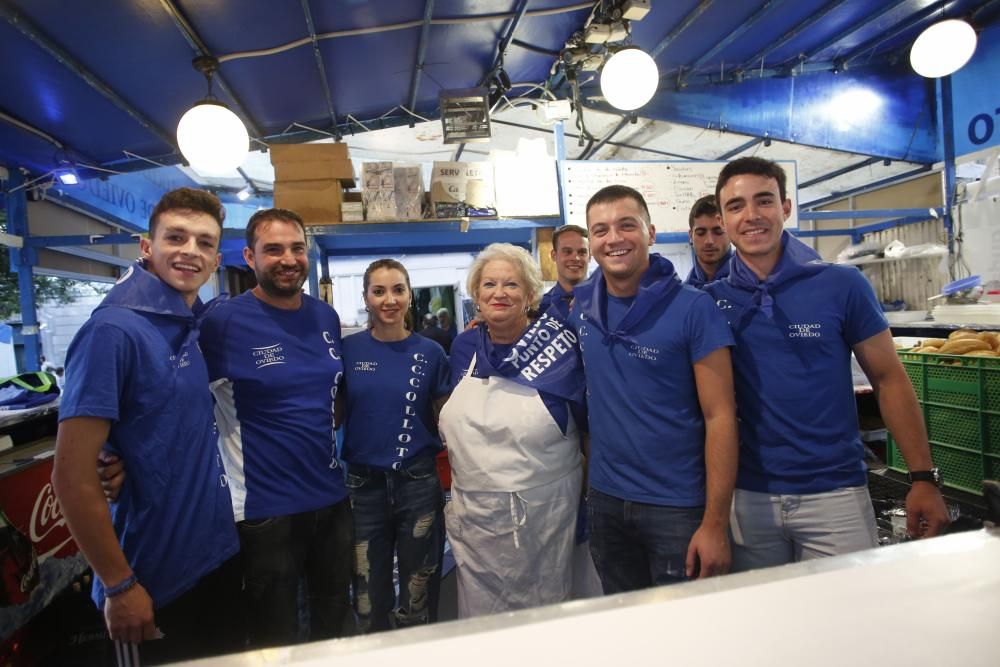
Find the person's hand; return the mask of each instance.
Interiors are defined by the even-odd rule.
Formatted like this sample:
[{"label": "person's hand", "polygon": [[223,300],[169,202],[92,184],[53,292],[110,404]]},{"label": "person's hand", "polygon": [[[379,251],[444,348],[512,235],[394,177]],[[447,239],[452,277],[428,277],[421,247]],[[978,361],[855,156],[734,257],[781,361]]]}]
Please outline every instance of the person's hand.
[{"label": "person's hand", "polygon": [[99,454],[97,470],[105,497],[110,502],[115,502],[117,499],[125,480],[124,462],[117,456],[103,451]]},{"label": "person's hand", "polygon": [[159,636],[154,621],[153,603],[147,592],[140,584],[137,584],[122,594],[110,598],[106,598],[104,608],[105,620],[111,639],[125,642],[138,643],[144,640],[154,639]]},{"label": "person's hand", "polygon": [[698,579],[724,574],[728,572],[731,564],[731,554],[728,536],[726,529],[709,526],[702,524],[694,534],[689,544],[686,559],[686,576],[693,577],[696,572]]},{"label": "person's hand", "polygon": [[940,491],[934,483],[919,481],[913,483],[911,489],[906,497],[907,527],[907,533],[912,538],[923,538],[935,536],[943,532],[950,523],[949,514]]}]

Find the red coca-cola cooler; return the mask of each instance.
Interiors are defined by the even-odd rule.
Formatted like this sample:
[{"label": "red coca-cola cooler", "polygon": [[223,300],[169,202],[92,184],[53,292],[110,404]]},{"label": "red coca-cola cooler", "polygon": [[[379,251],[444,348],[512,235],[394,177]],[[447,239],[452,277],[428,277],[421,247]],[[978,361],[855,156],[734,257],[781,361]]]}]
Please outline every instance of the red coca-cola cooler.
[{"label": "red coca-cola cooler", "polygon": [[[29,650],[32,621],[45,611],[60,594],[69,589],[87,571],[87,565],[71,536],[51,485],[54,446],[55,411],[54,407],[49,414],[41,416],[51,421],[50,434],[25,443],[15,441],[13,446],[0,454],[0,664],[30,664],[32,659],[22,653]],[[0,437],[4,434],[2,429],[11,427],[0,416]]]}]

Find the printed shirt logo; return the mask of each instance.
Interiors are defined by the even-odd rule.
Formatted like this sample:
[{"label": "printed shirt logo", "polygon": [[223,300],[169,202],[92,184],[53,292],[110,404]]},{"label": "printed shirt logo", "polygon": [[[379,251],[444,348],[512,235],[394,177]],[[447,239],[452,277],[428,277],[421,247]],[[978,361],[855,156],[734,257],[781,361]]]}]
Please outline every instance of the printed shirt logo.
[{"label": "printed shirt logo", "polygon": [[255,367],[258,369],[273,365],[286,363],[283,354],[283,344],[277,343],[268,346],[252,348],[251,354]]},{"label": "printed shirt logo", "polygon": [[378,361],[356,361],[354,364],[354,372],[376,372],[378,365]]},{"label": "printed shirt logo", "polygon": [[789,333],[788,338],[819,338],[822,336],[821,331],[821,324],[817,323],[810,324],[788,324]]}]

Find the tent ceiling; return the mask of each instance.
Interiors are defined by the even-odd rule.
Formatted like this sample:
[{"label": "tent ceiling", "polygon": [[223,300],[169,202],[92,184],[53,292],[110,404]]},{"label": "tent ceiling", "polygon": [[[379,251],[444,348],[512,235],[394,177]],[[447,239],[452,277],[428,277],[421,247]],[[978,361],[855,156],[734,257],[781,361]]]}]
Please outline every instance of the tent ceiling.
[{"label": "tent ceiling", "polygon": [[[536,96],[547,81],[560,98],[569,94],[564,77],[551,77],[556,53],[585,25],[596,3],[559,0],[361,0],[277,2],[270,0],[143,0],[68,3],[57,0],[0,0],[0,164],[45,173],[65,161],[124,170],[146,165],[134,155],[177,163],[174,132],[181,114],[206,93],[203,79],[190,65],[192,57],[208,52],[222,61],[215,93],[245,118],[252,135],[267,141],[299,141],[344,134],[359,157],[395,147],[404,160],[408,154],[449,156],[437,137],[436,124],[422,124],[409,113],[436,119],[438,90],[478,85],[499,61],[498,45],[511,32],[502,67],[517,86],[508,94]],[[815,76],[811,72],[888,68],[886,77],[912,77],[905,87],[887,86],[889,94],[901,95],[924,84],[903,66],[894,66],[923,27],[945,16],[968,16],[981,28],[1000,17],[997,0],[754,0],[653,0],[650,15],[632,25],[632,41],[657,56],[663,98],[701,88],[710,102],[722,96],[747,106],[758,102],[738,80]],[[742,133],[719,131],[726,125],[711,106],[692,112],[683,105],[653,103],[636,124],[626,124],[591,157],[599,159],[667,159],[626,145],[686,156],[715,159],[731,153],[766,131],[766,122],[733,123]],[[810,142],[816,149],[776,140],[746,147],[745,152],[798,160],[801,183],[874,158],[879,161],[817,185],[800,199],[806,202],[855,183],[911,170],[916,165],[903,158],[883,167],[884,150],[838,152],[832,140]],[[587,129],[598,140],[620,125],[620,117],[587,111]],[[510,147],[513,134],[545,135],[513,125],[495,124],[493,146]],[[542,127],[529,108],[497,115],[498,121]],[[244,171],[267,183],[266,155],[257,153]],[[592,106],[601,107],[596,83],[584,77],[583,97]],[[366,131],[403,125],[384,139]],[[567,142],[571,158],[579,152],[572,137]]]}]

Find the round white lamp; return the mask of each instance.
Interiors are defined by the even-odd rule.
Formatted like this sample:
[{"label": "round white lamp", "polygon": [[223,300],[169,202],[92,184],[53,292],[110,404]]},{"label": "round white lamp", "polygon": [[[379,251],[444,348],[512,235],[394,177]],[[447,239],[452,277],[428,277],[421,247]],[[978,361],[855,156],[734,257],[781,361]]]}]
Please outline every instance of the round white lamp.
[{"label": "round white lamp", "polygon": [[182,116],[177,128],[177,138],[179,147],[184,157],[195,170],[204,175],[218,176],[227,174],[242,164],[249,152],[249,139],[247,131],[241,120],[225,106],[219,103],[205,100],[195,105]]},{"label": "round white lamp", "polygon": [[974,53],[977,43],[977,34],[969,23],[961,20],[952,19],[939,22],[930,26],[921,33],[912,46],[910,54],[910,61],[913,68],[920,75],[929,78],[938,78],[952,74],[965,65]]},{"label": "round white lamp", "polygon": [[659,74],[654,59],[637,47],[628,47],[613,54],[603,66],[600,77],[600,87],[604,97],[610,105],[621,110],[630,111],[643,106],[652,98],[659,85]]}]

